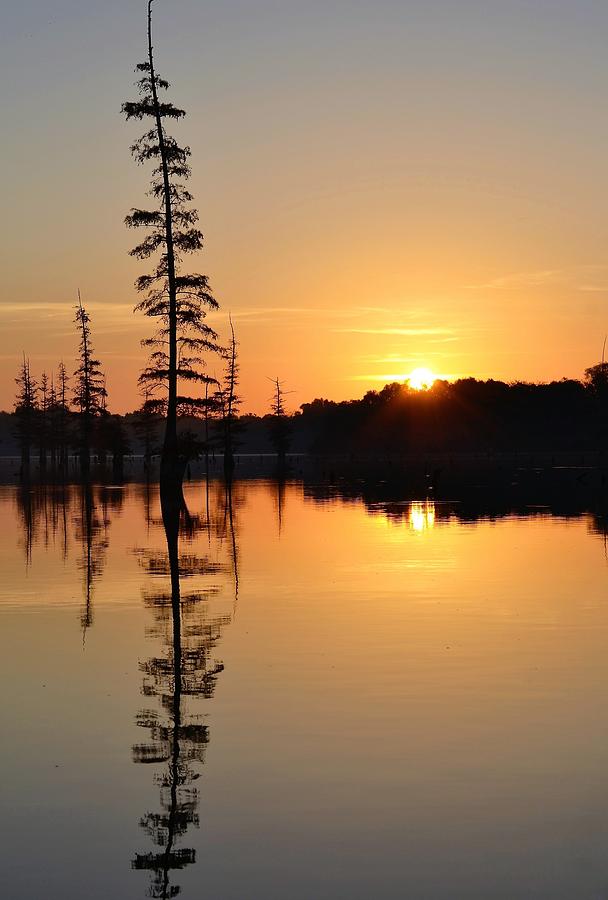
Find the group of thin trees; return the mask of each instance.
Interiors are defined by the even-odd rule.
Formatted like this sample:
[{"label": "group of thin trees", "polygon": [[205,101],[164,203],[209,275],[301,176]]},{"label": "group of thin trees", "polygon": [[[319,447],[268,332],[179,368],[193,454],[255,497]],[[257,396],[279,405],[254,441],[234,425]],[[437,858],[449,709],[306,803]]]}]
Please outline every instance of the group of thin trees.
[{"label": "group of thin trees", "polygon": [[103,465],[110,454],[115,474],[121,474],[124,457],[130,451],[121,418],[108,413],[106,379],[93,348],[90,316],[83,305],[79,294],[74,319],[79,339],[78,365],[70,377],[63,361],[59,363],[56,373],[42,372],[38,380],[32,375],[29,359],[24,355],[16,381],[15,419],[21,457],[21,475],[26,481],[30,474],[33,455],[37,454],[40,473],[64,478],[68,475],[72,458],[76,456],[80,471],[85,478],[90,475],[93,452]]},{"label": "group of thin trees", "polygon": [[[125,457],[131,453],[131,439],[123,418],[109,412],[106,378],[93,346],[90,316],[83,304],[79,292],[74,321],[78,336],[78,361],[74,372],[69,374],[62,360],[54,373],[43,372],[37,380],[32,376],[29,358],[24,355],[16,380],[15,421],[21,456],[21,474],[25,481],[29,479],[33,462],[37,461],[39,476],[63,479],[75,468],[86,481],[92,473],[93,463],[105,470],[110,459],[114,477],[122,478]],[[233,323],[229,317],[231,335],[228,347],[221,350],[225,366],[218,377],[210,377],[204,383],[205,392],[200,401],[182,399],[180,413],[183,423],[180,435],[180,451],[186,459],[219,452],[223,455],[225,474],[231,478],[234,468],[234,455],[240,444],[241,423],[239,417],[242,400],[239,390],[238,344]],[[131,418],[133,431],[143,453],[144,473],[151,474],[154,456],[160,455],[159,434],[163,420],[164,407],[144,380],[142,388],[142,404]],[[289,441],[290,421],[285,409],[282,382],[274,379],[269,426],[270,438],[280,460],[284,460]],[[193,416],[204,422],[203,439],[188,430],[187,425]]]}]

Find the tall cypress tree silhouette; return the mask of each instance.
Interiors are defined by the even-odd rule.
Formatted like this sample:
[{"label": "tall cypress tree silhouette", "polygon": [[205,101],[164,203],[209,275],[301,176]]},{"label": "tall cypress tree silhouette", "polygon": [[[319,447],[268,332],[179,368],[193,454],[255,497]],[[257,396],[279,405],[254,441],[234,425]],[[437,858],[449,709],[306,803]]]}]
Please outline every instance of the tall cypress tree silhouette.
[{"label": "tall cypress tree silhouette", "polygon": [[198,214],[191,204],[193,197],[183,184],[192,174],[188,162],[191,152],[189,146],[182,146],[165,131],[165,120],[182,120],[186,111],[159,99],[159,92],[169,89],[169,83],[156,74],[152,40],[152,0],[148,0],[147,30],[148,42],[148,60],[137,65],[135,70],[142,75],[137,84],[140,96],[138,100],[124,102],[122,109],[126,119],[151,120],[152,126],[130,148],[137,163],[153,162],[150,195],[158,203],[155,209],[132,209],[125,221],[128,227],[148,229],[148,235],[131,251],[131,255],[143,260],[160,253],[153,272],[138,277],[135,288],[145,296],[135,308],[161,321],[155,334],[141,343],[150,349],[149,363],[140,376],[140,382],[162,392],[166,420],[161,462],[161,483],[174,486],[182,481],[188,458],[178,444],[177,417],[182,405],[189,409],[205,403],[200,397],[180,395],[180,381],[190,384],[203,384],[210,379],[202,370],[202,356],[205,351],[218,352],[217,334],[205,321],[207,311],[219,307],[210,290],[207,276],[199,273],[183,273],[180,268],[183,256],[202,250],[204,234],[197,228]]}]

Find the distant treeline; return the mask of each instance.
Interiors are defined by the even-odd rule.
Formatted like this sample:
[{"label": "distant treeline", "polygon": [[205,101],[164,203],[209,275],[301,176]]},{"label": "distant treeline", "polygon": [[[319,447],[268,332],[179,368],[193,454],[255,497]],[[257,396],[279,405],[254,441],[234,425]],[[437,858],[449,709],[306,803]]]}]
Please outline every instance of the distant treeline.
[{"label": "distant treeline", "polygon": [[350,450],[371,453],[454,451],[506,451],[539,449],[558,450],[603,449],[607,434],[608,412],[608,363],[602,363],[587,370],[585,381],[565,379],[548,383],[508,383],[492,380],[461,379],[453,382],[438,381],[428,390],[416,391],[397,383],[386,385],[380,392],[370,391],[360,400],[341,402],[317,400],[302,406],[301,416],[311,437],[311,448],[319,452],[346,452]]},{"label": "distant treeline", "polygon": [[[141,409],[123,415],[106,413],[95,417],[90,435],[90,452],[93,464],[112,467],[117,475],[121,473],[125,458],[132,456],[156,457],[162,453],[163,415]],[[80,412],[51,405],[48,409],[37,408],[33,410],[28,425],[28,438],[32,462],[38,468],[51,470],[56,468],[59,458],[71,455],[73,465],[79,464],[81,443]],[[294,435],[293,446],[290,437],[290,430],[300,418],[297,414],[279,419],[273,412],[265,416],[243,415],[235,418],[233,426],[233,447],[236,452],[280,453],[281,447],[277,440],[277,421],[284,439],[285,451],[303,452],[308,449],[309,443],[301,440],[301,435]],[[225,420],[219,414],[214,417],[183,415],[178,420],[178,431],[184,445],[188,445],[190,458],[202,457],[206,452],[223,457],[225,450]],[[0,412],[0,457],[21,457],[23,450],[23,416],[20,410],[15,413]]]},{"label": "distant treeline", "polygon": [[[603,450],[608,438],[608,363],[602,363],[587,370],[584,381],[568,379],[546,383],[508,383],[492,380],[461,379],[453,382],[438,381],[428,390],[417,391],[399,383],[389,384],[379,391],[369,391],[360,399],[340,402],[322,399],[303,404],[298,412],[289,416],[282,409],[267,416],[243,415],[236,417],[230,445],[238,452],[307,452],[323,454],[358,454],[374,456],[388,454],[442,452],[508,452],[522,450]],[[103,459],[110,456],[119,470],[124,455],[160,453],[163,418],[144,408],[123,416],[103,414],[96,417],[91,436],[92,452]],[[37,408],[31,428],[32,453],[43,459],[59,454],[68,444],[77,451],[80,439],[77,413],[52,406],[48,410]],[[183,416],[179,420],[179,432],[192,446],[192,457],[202,452],[223,453],[226,445],[224,417],[212,414]],[[0,455],[18,455],[24,426],[18,414],[0,413]],[[281,440],[277,438],[277,421],[281,427]]]}]

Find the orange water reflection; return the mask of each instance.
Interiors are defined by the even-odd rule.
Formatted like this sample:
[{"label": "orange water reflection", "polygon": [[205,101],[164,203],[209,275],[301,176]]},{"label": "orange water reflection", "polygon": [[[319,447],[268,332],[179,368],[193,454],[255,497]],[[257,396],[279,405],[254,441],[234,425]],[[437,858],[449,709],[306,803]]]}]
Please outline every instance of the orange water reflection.
[{"label": "orange water reflection", "polygon": [[79,488],[0,491],[0,697],[6,723],[0,754],[3,769],[4,889],[12,899],[167,896],[241,898],[379,897],[599,897],[608,878],[606,814],[608,579],[600,515],[550,516],[545,508],[504,517],[431,501],[370,503],[325,492],[319,503],[311,486],[254,482],[226,489],[220,483],[186,485],[177,546],[167,536],[156,491],[142,486],[94,487],[88,498]]}]

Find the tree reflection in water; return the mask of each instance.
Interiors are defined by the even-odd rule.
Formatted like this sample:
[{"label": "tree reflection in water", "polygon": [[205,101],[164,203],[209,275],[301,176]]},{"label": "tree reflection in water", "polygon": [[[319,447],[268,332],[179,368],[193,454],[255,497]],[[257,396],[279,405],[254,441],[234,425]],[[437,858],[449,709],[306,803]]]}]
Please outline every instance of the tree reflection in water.
[{"label": "tree reflection in water", "polygon": [[112,513],[120,514],[124,496],[122,490],[84,483],[76,485],[43,484],[21,484],[15,493],[20,527],[18,541],[25,558],[26,568],[30,568],[34,548],[44,548],[59,547],[63,561],[67,561],[71,543],[78,547],[77,568],[82,574],[82,606],[80,618],[84,641],[87,630],[93,623],[93,591],[95,582],[102,576],[109,544],[108,533]]},{"label": "tree reflection in water", "polygon": [[[216,494],[215,512],[202,518],[190,514],[183,497],[162,496],[161,500],[162,520],[166,541],[166,552],[141,552],[140,561],[150,580],[163,583],[144,592],[144,600],[155,620],[150,634],[161,643],[164,651],[140,664],[144,676],[142,692],[147,699],[156,703],[141,710],[136,717],[137,725],[148,732],[148,740],[133,746],[133,762],[160,767],[154,779],[160,790],[160,811],[148,811],[139,822],[153,844],[153,850],[136,854],[132,861],[133,869],[149,871],[151,879],[147,896],[164,900],[180,893],[181,887],[172,880],[172,873],[195,863],[195,849],[181,844],[190,826],[199,826],[199,794],[196,783],[201,774],[209,732],[203,715],[192,710],[196,699],[211,699],[223,664],[215,659],[214,652],[231,615],[209,614],[209,600],[220,591],[222,578],[231,567],[235,585],[238,580],[232,492],[225,489],[222,505],[231,524],[229,545],[230,567],[194,552],[197,537],[205,530],[217,542],[218,558],[226,534],[220,525],[220,496]],[[180,540],[187,545],[187,553],[180,550]],[[187,586],[191,578],[195,587]]]},{"label": "tree reflection in water", "polygon": [[90,483],[83,483],[79,488],[79,506],[74,521],[76,538],[80,545],[80,557],[77,564],[82,573],[83,585],[83,606],[81,614],[81,623],[84,643],[88,629],[93,623],[93,609],[92,598],[93,584],[101,575],[105,562],[106,553],[108,548],[109,505],[120,511],[122,503],[122,492],[108,496],[106,488],[98,488],[98,496],[94,497],[94,490]]}]

